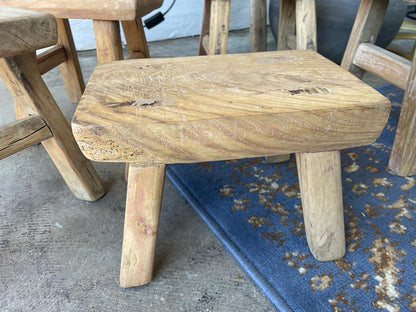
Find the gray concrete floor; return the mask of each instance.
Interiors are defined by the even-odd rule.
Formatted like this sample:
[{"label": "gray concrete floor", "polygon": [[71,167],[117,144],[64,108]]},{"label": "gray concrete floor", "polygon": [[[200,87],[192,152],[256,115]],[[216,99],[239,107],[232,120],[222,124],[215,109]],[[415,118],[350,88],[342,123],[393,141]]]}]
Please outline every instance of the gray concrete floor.
[{"label": "gray concrete floor", "polygon": [[[126,186],[124,179],[124,166],[120,164],[100,163],[94,164],[106,187],[108,193],[104,198],[92,203],[76,199],[68,189],[43,148],[39,144],[1,161],[0,178],[0,311],[228,311],[275,311],[274,307],[256,286],[169,181],[166,181],[156,254],[154,280],[146,286],[127,289],[120,288],[118,282],[123,227]],[[197,54],[198,38],[182,39],[150,43],[150,49],[152,57],[166,57]],[[43,77],[68,120],[72,117],[76,106],[68,101],[59,72],[56,68]],[[0,81],[0,125],[14,120],[13,100],[4,86]],[[248,31],[238,31],[230,36],[229,53],[249,51]],[[80,52],[80,60],[85,79],[89,77],[96,64],[94,51]],[[269,48],[274,49],[273,39],[269,38]],[[381,82],[370,79],[373,85]]]}]

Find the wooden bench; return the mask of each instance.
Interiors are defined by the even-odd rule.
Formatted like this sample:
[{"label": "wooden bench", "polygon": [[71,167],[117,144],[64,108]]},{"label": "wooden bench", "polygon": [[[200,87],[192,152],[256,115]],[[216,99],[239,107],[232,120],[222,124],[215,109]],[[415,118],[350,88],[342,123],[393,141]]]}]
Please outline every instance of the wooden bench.
[{"label": "wooden bench", "polygon": [[30,146],[42,143],[74,195],[81,199],[93,201],[105,195],[102,183],[89,160],[84,157],[75,141],[70,128],[66,120],[41,77],[34,54],[35,50],[56,43],[57,39],[57,25],[54,17],[49,14],[0,6],[0,76],[14,97],[15,102],[24,114],[24,118],[12,123],[0,127],[0,159],[9,156]]},{"label": "wooden bench", "polygon": [[121,285],[125,287],[141,285],[151,280],[154,253],[164,178],[165,164],[199,162],[296,153],[307,239],[313,255],[319,260],[332,260],[344,256],[345,247],[340,160],[340,149],[370,144],[377,139],[386,123],[390,108],[389,101],[350,73],[312,51],[285,51],[163,59],[133,60],[102,64],[95,69],[74,117],[72,124],[74,135],[86,157],[98,161],[130,163],[121,269]]}]

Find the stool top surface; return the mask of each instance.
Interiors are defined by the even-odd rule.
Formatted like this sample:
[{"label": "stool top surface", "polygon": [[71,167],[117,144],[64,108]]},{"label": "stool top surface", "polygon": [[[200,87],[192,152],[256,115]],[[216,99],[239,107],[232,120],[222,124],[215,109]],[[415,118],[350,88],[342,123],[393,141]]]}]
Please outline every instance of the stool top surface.
[{"label": "stool top surface", "polygon": [[57,28],[55,19],[53,15],[29,10],[12,8],[13,7],[0,6],[0,57],[6,57],[29,52],[55,44],[57,41]]},{"label": "stool top surface", "polygon": [[126,20],[131,21],[142,17],[152,11],[158,8],[163,4],[163,0],[73,0],[69,1],[55,0],[0,0],[0,5],[5,5],[28,9],[43,11],[50,13],[59,18],[91,19],[104,20]]},{"label": "stool top surface", "polygon": [[[87,157],[97,160],[128,161],[146,164],[152,163],[189,162],[203,160],[214,160],[279,154],[291,152],[332,150],[372,143],[378,137],[386,122],[389,111],[389,101],[350,73],[313,51],[278,51],[258,53],[159,59],[145,59],[106,63],[98,66],[91,77],[73,120],[73,132]],[[212,157],[205,146],[210,146],[215,150]]]}]

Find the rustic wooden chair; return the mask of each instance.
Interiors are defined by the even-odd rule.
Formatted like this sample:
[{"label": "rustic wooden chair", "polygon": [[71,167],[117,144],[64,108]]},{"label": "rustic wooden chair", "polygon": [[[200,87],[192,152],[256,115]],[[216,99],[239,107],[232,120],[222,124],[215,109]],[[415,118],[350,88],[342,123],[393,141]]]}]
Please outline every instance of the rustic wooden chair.
[{"label": "rustic wooden chair", "polygon": [[[392,172],[401,176],[406,176],[416,174],[416,99],[415,94],[416,90],[415,86],[416,80],[416,57],[411,61],[374,45],[382,23],[389,1],[387,0],[362,0],[357,15],[341,65],[359,77],[361,77],[365,71],[372,73],[405,90],[405,94],[402,104],[400,117],[391,153],[388,167]],[[407,2],[416,2],[415,0],[407,0]]]},{"label": "rustic wooden chair", "polygon": [[69,187],[77,198],[93,201],[104,195],[104,189],[98,176],[90,161],[84,157],[75,141],[69,126],[41,77],[37,64],[35,50],[57,43],[57,25],[53,15],[37,12],[0,6],[0,76],[14,97],[16,105],[20,108],[25,117],[12,123],[0,127],[0,160],[33,145],[42,143]]}]

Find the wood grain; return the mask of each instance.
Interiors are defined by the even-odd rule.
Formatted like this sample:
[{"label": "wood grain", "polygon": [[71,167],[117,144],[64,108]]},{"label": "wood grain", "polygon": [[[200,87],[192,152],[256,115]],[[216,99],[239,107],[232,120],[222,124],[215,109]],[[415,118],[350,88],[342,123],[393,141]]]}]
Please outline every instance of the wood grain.
[{"label": "wood grain", "polygon": [[309,49],[317,51],[317,36],[316,15],[315,0],[296,0],[296,29],[297,49]]},{"label": "wood grain", "polygon": [[412,62],[406,59],[386,50],[372,44],[364,43],[359,45],[353,60],[354,65],[355,65],[366,71],[378,76],[384,79],[392,84],[397,86],[400,88],[405,89],[407,85],[409,76],[411,70]]},{"label": "wood grain", "polygon": [[169,59],[152,59],[132,60],[99,65],[93,74],[72,123],[74,134],[83,151],[88,158],[100,161],[121,161],[142,164],[158,164],[205,161],[285,154],[295,152],[311,152],[333,150],[372,143],[378,137],[386,123],[390,106],[388,100],[348,72],[311,50],[252,53],[248,54],[192,57]]},{"label": "wood grain", "polygon": [[320,261],[328,261],[337,259],[343,257],[345,253],[345,241],[341,177],[341,164],[339,151],[321,153],[297,153],[296,156],[304,220],[306,234],[309,248],[316,259]]},{"label": "wood grain", "polygon": [[277,50],[286,50],[293,48],[289,46],[287,41],[289,36],[296,36],[296,1],[290,0],[280,0],[279,19],[278,33],[277,46]]},{"label": "wood grain", "polygon": [[51,132],[42,118],[38,116],[30,116],[0,127],[0,159],[2,159],[18,152],[28,147],[38,144],[48,138],[53,137]]},{"label": "wood grain", "polygon": [[0,59],[0,75],[6,85],[25,115],[39,115],[46,123],[54,136],[42,142],[42,143],[69,187],[77,198],[87,200],[95,200],[103,196],[104,190],[100,180],[92,165],[81,153],[72,135],[70,127],[61,112],[40,75],[34,58],[32,54],[28,54]]},{"label": "wood grain", "polygon": [[73,0],[69,1],[55,0],[0,0],[0,5],[4,5],[9,6],[48,12],[59,18],[73,18],[88,19],[111,20],[134,20],[142,17],[148,13],[162,6],[163,0],[90,0],[86,1],[82,0]]},{"label": "wood grain", "polygon": [[51,14],[36,12],[8,7],[0,6],[0,57],[4,57],[27,53],[55,44],[57,40],[57,27],[55,19]]},{"label": "wood grain", "polygon": [[138,19],[139,20],[127,21],[122,21],[122,26],[126,40],[130,59],[141,58],[146,58],[150,57],[149,51],[145,34],[143,27],[142,20]]},{"label": "wood grain", "polygon": [[250,48],[251,52],[259,52],[267,50],[267,5],[266,0],[250,0]]},{"label": "wood grain", "polygon": [[210,20],[209,43],[209,51],[207,51],[207,54],[212,55],[223,54],[227,53],[227,47],[229,27],[230,4],[230,0],[212,0],[210,14]]},{"label": "wood grain", "polygon": [[126,206],[121,266],[120,277],[120,285],[123,287],[129,287],[142,285],[150,282],[152,278],[154,257],[158,228],[159,219],[165,175],[165,166],[149,167],[144,168],[132,164],[129,171]]},{"label": "wood grain", "polygon": [[364,71],[358,67],[354,65],[353,60],[358,47],[362,43],[375,43],[382,24],[383,19],[388,6],[389,0],[362,0],[353,26],[341,64],[341,66],[353,73],[360,78],[363,75]]},{"label": "wood grain", "polygon": [[121,42],[120,29],[120,25],[118,21],[114,21],[94,20],[93,25],[95,35],[96,47],[98,63],[101,63],[119,60],[123,60],[123,54]]}]

